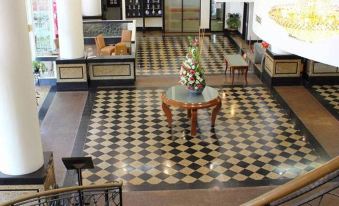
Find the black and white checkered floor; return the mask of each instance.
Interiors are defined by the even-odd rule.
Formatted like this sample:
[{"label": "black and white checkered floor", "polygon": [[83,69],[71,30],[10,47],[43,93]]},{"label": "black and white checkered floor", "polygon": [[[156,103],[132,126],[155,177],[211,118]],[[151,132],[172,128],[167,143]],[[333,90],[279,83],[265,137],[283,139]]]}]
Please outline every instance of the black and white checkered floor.
[{"label": "black and white checkered floor", "polygon": [[248,186],[278,184],[316,167],[322,163],[321,148],[315,144],[310,144],[313,137],[304,136],[295,126],[284,109],[264,86],[254,86],[250,87],[220,87],[219,91],[223,101],[223,106],[217,118],[215,129],[211,129],[209,118],[211,110],[199,110],[198,119],[198,133],[196,137],[190,136],[190,124],[185,111],[179,110],[173,110],[173,129],[168,128],[161,106],[160,96],[164,89],[126,89],[100,90],[96,91],[84,146],[84,155],[92,157],[96,166],[94,170],[87,170],[83,172],[84,184],[101,183],[117,180],[123,180],[126,190],[186,189],[237,186]]},{"label": "black and white checkered floor", "polygon": [[312,92],[324,106],[332,112],[334,116],[336,116],[339,120],[339,85],[315,85],[313,86],[312,86],[311,90],[313,90]]},{"label": "black and white checkered floor", "polygon": [[[182,61],[183,61],[187,51],[188,41],[188,36],[166,36],[162,37],[158,36],[138,36],[138,52],[137,69],[136,71],[137,75],[169,75],[178,74]],[[206,74],[220,74],[224,72],[224,54],[238,53],[239,49],[226,37],[218,35],[212,35],[212,36],[204,38],[202,54],[202,66],[205,68]]]}]

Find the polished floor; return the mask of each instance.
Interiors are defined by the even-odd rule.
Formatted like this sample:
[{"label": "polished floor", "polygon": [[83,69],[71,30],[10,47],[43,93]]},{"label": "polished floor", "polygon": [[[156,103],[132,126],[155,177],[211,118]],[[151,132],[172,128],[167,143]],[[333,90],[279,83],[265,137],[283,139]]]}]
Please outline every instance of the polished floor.
[{"label": "polished floor", "polygon": [[318,100],[339,120],[339,85],[315,85],[310,88],[311,91]]},{"label": "polished floor", "polygon": [[[154,36],[140,35],[138,39],[138,52],[137,69],[136,71],[137,75],[174,75],[178,74],[181,65],[186,55],[188,43],[188,36],[159,36],[159,34]],[[202,52],[202,65],[205,69],[206,74],[220,74],[224,72],[224,55],[227,54],[239,53],[240,51],[234,43],[232,43],[230,39],[221,35],[213,35],[204,37]]]},{"label": "polished floor", "polygon": [[[230,86],[231,78],[224,73],[221,57],[211,53],[208,60],[213,71],[207,75],[207,83],[212,86],[218,88],[224,103],[215,128],[211,130],[209,120],[210,110],[199,110],[198,136],[194,137],[190,136],[190,124],[184,111],[174,110],[174,127],[169,130],[160,106],[160,94],[172,85],[177,84],[178,79],[176,71],[182,60],[167,56],[168,46],[156,48],[151,47],[141,51],[142,45],[140,45],[139,57],[144,55],[144,59],[139,62],[138,74],[135,87],[99,88],[89,92],[57,92],[54,97],[50,94],[45,98],[51,102],[46,116],[42,120],[41,126],[44,149],[54,151],[58,185],[74,185],[75,175],[67,173],[59,158],[67,156],[92,156],[95,163],[95,170],[84,171],[85,184],[102,183],[120,179],[124,181],[124,205],[239,205],[317,166],[330,157],[339,155],[338,144],[339,122],[312,90],[302,86],[266,88],[254,74],[249,74],[249,86],[244,86],[242,75],[236,76],[234,88]],[[216,36],[223,48],[233,47],[222,54],[239,52],[229,39]],[[180,36],[170,36],[168,41],[173,42],[183,51],[184,38]],[[145,39],[157,38],[164,46],[167,37],[162,38],[145,33],[137,37]],[[167,59],[173,61],[173,65],[168,66]],[[213,37],[207,37],[206,42],[213,41]],[[217,66],[213,66],[214,55]]]},{"label": "polished floor", "polygon": [[174,110],[174,120],[172,130],[168,126],[162,111],[160,97],[164,89],[138,89],[98,90],[95,95],[84,150],[84,155],[93,157],[96,169],[84,171],[84,184],[97,184],[117,180],[123,180],[126,190],[143,190],[182,189],[193,188],[198,189],[218,187],[265,185],[276,184],[295,177],[320,165],[324,160],[321,155],[319,145],[312,145],[308,142],[314,142],[313,137],[305,137],[293,123],[282,106],[274,99],[269,90],[262,86],[253,86],[249,87],[219,87],[220,95],[223,99],[223,106],[213,130],[209,119],[211,110],[199,110],[198,119],[199,123],[197,137],[190,136],[190,122],[186,115],[186,111]]}]

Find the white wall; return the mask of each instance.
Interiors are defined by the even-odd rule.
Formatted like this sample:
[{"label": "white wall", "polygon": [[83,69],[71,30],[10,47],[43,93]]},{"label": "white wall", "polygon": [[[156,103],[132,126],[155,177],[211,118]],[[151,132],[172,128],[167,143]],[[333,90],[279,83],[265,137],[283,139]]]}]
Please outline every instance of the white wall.
[{"label": "white wall", "polygon": [[243,21],[243,17],[244,3],[242,2],[226,2],[225,19],[225,26],[226,30],[228,28],[227,25],[226,21],[228,17],[228,13],[238,13],[240,14],[240,18],[241,24],[238,30],[241,34],[242,32]]},{"label": "white wall", "polygon": [[155,17],[153,18],[145,18],[145,27],[162,27],[163,25],[163,21],[161,17]]},{"label": "white wall", "polygon": [[100,16],[102,15],[101,0],[82,0],[82,15],[85,16]]},{"label": "white wall", "polygon": [[[294,54],[313,60],[323,63],[338,67],[339,65],[338,50],[339,52],[339,35],[326,39],[317,41],[312,43],[300,40],[290,37],[286,30],[273,21],[269,16],[268,13],[272,6],[279,4],[287,1],[277,1],[257,0],[254,5],[254,12],[253,31],[261,38],[276,47],[287,52]],[[261,20],[260,24],[256,19],[257,15]]]},{"label": "white wall", "polygon": [[210,9],[211,11],[210,4],[210,0],[201,0],[201,9],[200,24],[200,28],[204,29],[208,29],[209,28],[210,20]]},{"label": "white wall", "polygon": [[248,27],[247,40],[260,40],[260,39],[253,31],[253,20],[255,20],[254,13],[254,3],[252,2],[253,3],[249,3],[248,25],[246,26]]}]

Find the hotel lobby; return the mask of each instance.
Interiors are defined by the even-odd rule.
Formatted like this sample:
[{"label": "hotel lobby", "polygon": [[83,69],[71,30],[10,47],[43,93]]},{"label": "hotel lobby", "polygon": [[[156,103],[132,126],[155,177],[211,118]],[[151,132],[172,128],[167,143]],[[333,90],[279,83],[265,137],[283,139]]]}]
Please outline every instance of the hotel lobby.
[{"label": "hotel lobby", "polygon": [[339,45],[339,2],[335,0],[288,1],[182,0],[17,0],[4,2],[0,9],[1,38],[6,40],[0,45],[1,80],[5,85],[1,91],[0,175],[0,205],[164,205],[339,205],[339,199],[339,59],[337,53]]}]

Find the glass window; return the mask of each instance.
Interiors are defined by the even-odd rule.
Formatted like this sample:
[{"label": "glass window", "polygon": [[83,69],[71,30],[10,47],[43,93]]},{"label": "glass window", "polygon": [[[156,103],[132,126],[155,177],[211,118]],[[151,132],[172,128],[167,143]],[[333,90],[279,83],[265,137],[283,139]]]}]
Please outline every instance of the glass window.
[{"label": "glass window", "polygon": [[53,0],[31,0],[32,11],[32,23],[34,38],[36,56],[50,55],[55,48],[54,41],[55,37],[54,33],[54,29]]}]

